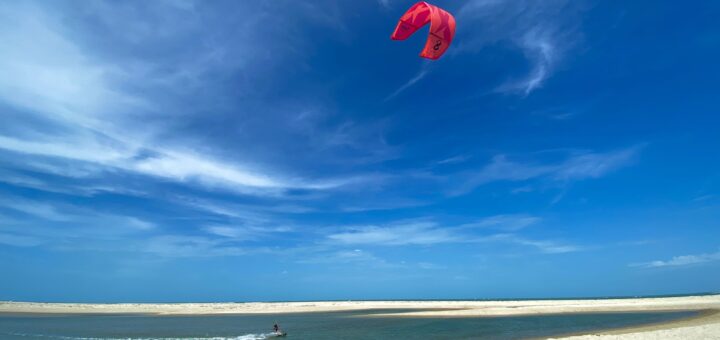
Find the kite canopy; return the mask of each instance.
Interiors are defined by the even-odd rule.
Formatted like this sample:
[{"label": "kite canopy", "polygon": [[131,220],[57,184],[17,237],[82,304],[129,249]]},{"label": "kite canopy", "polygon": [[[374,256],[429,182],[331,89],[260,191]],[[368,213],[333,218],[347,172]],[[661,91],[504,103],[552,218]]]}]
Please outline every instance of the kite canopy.
[{"label": "kite canopy", "polygon": [[391,37],[394,40],[404,40],[417,31],[421,27],[430,22],[430,28],[429,35],[424,48],[419,56],[434,60],[440,58],[449,46],[454,36],[456,25],[454,17],[446,11],[436,6],[421,1],[412,6],[400,19]]}]

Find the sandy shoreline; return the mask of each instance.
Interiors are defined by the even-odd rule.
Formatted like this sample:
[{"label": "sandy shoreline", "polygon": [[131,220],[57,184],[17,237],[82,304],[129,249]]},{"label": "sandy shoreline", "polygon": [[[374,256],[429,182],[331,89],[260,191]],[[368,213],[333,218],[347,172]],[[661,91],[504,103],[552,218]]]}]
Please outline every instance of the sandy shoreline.
[{"label": "sandy shoreline", "polygon": [[513,301],[329,301],[307,302],[260,302],[238,303],[162,303],[154,304],[132,303],[102,304],[17,302],[0,302],[0,313],[61,313],[65,314],[102,313],[120,314],[125,313],[176,315],[213,314],[264,314],[349,311],[372,309],[409,309],[405,312],[388,314],[387,316],[437,317],[500,316],[570,313],[615,312],[652,311],[720,310],[720,295],[702,296],[616,299],[576,300],[535,300]]},{"label": "sandy shoreline", "polygon": [[638,339],[654,338],[703,339],[720,339],[720,295],[705,296],[622,299],[570,300],[483,301],[347,301],[244,303],[196,303],[150,304],[129,303],[113,304],[45,303],[17,302],[0,302],[0,313],[79,314],[121,314],[126,313],[172,315],[235,314],[267,314],[346,311],[389,309],[408,309],[404,312],[381,315],[396,317],[476,317],[579,313],[658,311],[706,311],[701,317],[657,325],[618,330],[597,335],[585,335],[571,339],[619,338]]},{"label": "sandy shoreline", "polygon": [[665,323],[655,324],[604,331],[591,334],[586,334],[567,336],[558,339],[573,340],[587,340],[591,339],[610,340],[620,339],[627,340],[662,339],[720,339],[720,310],[707,310],[697,317],[693,317]]}]

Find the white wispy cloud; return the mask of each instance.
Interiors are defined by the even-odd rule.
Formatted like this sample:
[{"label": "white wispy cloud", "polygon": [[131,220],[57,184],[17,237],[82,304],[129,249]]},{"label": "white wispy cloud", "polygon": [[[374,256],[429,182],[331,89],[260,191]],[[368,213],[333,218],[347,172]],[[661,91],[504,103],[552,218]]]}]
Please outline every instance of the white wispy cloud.
[{"label": "white wispy cloud", "polygon": [[[177,182],[256,195],[276,195],[284,190],[299,189],[321,190],[334,188],[358,180],[354,178],[307,179],[273,170],[271,165],[257,163],[244,153],[210,152],[211,147],[199,147],[195,140],[178,137],[168,139],[171,116],[167,111],[177,111],[176,104],[149,94],[158,92],[182,95],[178,89],[197,90],[209,74],[246,67],[236,64],[235,60],[251,60],[255,54],[227,49],[238,48],[241,44],[213,45],[196,52],[193,58],[180,59],[171,68],[162,60],[112,60],[101,58],[66,24],[61,15],[35,3],[8,3],[0,5],[0,38],[5,46],[0,53],[0,101],[22,113],[5,112],[6,127],[0,130],[0,149],[26,157],[22,161],[14,162],[14,166],[68,176],[74,173],[95,176],[119,171],[155,177]],[[192,7],[167,8],[150,4],[147,16],[175,16],[183,24],[171,30],[143,17],[139,18],[131,6],[115,8],[105,3],[94,3],[86,9],[108,28],[113,39],[121,46],[152,45],[153,41],[167,39],[203,28],[193,15]],[[128,91],[129,85],[140,87],[146,91]],[[256,46],[258,50],[262,47],[272,50],[279,44]],[[128,12],[120,21],[116,11]],[[84,172],[71,171],[81,166]],[[233,58],[241,52],[244,58]],[[251,20],[245,24],[257,24]]]},{"label": "white wispy cloud", "polygon": [[[103,179],[93,178],[89,173],[76,174],[72,174],[73,170],[67,167],[62,169],[53,167],[52,168],[37,164],[24,164],[29,168],[37,169],[42,166],[44,175],[50,175],[51,178],[38,178],[29,176],[17,171],[6,169],[0,169],[0,183],[5,183],[17,187],[21,187],[49,193],[55,193],[76,196],[90,197],[104,194],[119,195],[139,197],[148,197],[148,191],[135,183],[125,182],[120,185],[115,185],[112,183],[104,183]],[[52,175],[63,176],[61,181],[53,180],[58,178]],[[56,170],[62,172],[62,174],[55,174]],[[4,165],[0,161],[0,168]],[[10,164],[9,168],[14,167]]]},{"label": "white wispy cloud", "polygon": [[5,103],[28,110],[32,113],[52,114],[51,120],[64,121],[86,127],[98,124],[101,119],[113,113],[107,110],[107,103],[120,104],[129,104],[134,100],[109,89],[104,77],[113,70],[90,62],[77,46],[63,37],[60,28],[51,24],[55,18],[31,2],[7,3],[0,6],[0,38],[6,46],[0,52],[0,72],[4,75],[0,80],[0,97]]},{"label": "white wispy cloud", "polygon": [[[15,220],[4,220],[0,228],[0,244],[22,247],[41,246],[49,249],[61,251],[92,251],[137,252],[167,258],[235,256],[267,251],[263,246],[241,247],[242,242],[261,239],[282,233],[292,232],[292,228],[284,226],[217,224],[209,224],[192,229],[192,236],[173,230],[172,225],[160,224],[134,216],[106,213],[68,204],[60,204],[24,199],[13,199],[3,198],[0,202],[0,210],[24,214],[23,218]],[[205,232],[203,236],[196,235],[196,231]]]},{"label": "white wispy cloud", "polygon": [[343,249],[345,250],[329,251],[324,251],[313,254],[304,254],[308,257],[296,261],[299,263],[306,264],[346,264],[377,267],[396,267],[399,265],[391,263],[384,259],[377,256],[370,252],[359,249]]},{"label": "white wispy cloud", "polygon": [[213,234],[229,237],[253,239],[259,238],[265,235],[280,232],[284,233],[294,231],[296,228],[287,215],[305,214],[315,210],[302,206],[282,203],[272,204],[240,204],[224,201],[213,200],[184,196],[179,196],[169,200],[178,205],[195,210],[204,215],[206,219],[216,220],[220,219],[224,223],[215,223],[204,225],[202,229]]},{"label": "white wispy cloud", "polygon": [[369,211],[392,210],[430,205],[430,202],[407,198],[398,198],[384,197],[369,201],[365,201],[353,204],[354,203],[346,203],[338,207],[338,210],[346,212],[362,212]]},{"label": "white wispy cloud", "polygon": [[604,153],[581,153],[571,157],[557,167],[552,176],[558,180],[579,180],[589,178],[598,178],[618,169],[633,163],[644,146],[640,145]]},{"label": "white wispy cloud", "polygon": [[234,239],[239,240],[247,240],[254,239],[256,236],[254,232],[245,228],[236,227],[223,225],[212,225],[204,228],[209,233],[220,236]]},{"label": "white wispy cloud", "polygon": [[460,241],[456,234],[455,236],[451,230],[441,228],[436,223],[428,221],[417,221],[415,222],[402,222],[385,226],[360,226],[348,228],[349,230],[342,232],[329,235],[327,239],[343,244],[397,245],[425,245]]},{"label": "white wispy cloud", "polygon": [[538,217],[529,215],[519,214],[517,215],[499,215],[488,217],[472,223],[460,225],[463,228],[490,228],[505,231],[515,231],[523,229],[529,226],[540,222],[542,219]]},{"label": "white wispy cloud", "polygon": [[577,44],[581,36],[579,28],[580,14],[584,6],[582,1],[564,1],[494,0],[470,0],[463,5],[458,12],[458,20],[475,25],[475,27],[456,48],[460,52],[468,50],[478,50],[487,45],[502,41],[510,41],[522,51],[530,65],[527,75],[509,80],[496,89],[502,92],[517,92],[526,95],[539,88],[550,77],[569,50]]},{"label": "white wispy cloud", "polygon": [[242,226],[232,225],[209,225],[202,228],[207,232],[214,235],[239,241],[250,240],[258,240],[262,238],[271,237],[277,238],[279,233],[285,233],[293,231],[292,228],[284,226],[258,226],[246,225]]},{"label": "white wispy cloud", "polygon": [[41,202],[27,200],[15,197],[0,197],[0,209],[6,209],[13,210],[35,218],[38,218],[50,221],[68,221],[73,219],[77,216],[70,214],[64,210],[53,205]]},{"label": "white wispy cloud", "polygon": [[[93,170],[103,172],[121,170],[144,175],[158,177],[189,184],[197,183],[214,188],[229,188],[234,191],[265,195],[274,195],[279,193],[272,190],[305,189],[323,190],[345,185],[361,179],[361,178],[332,179],[320,181],[310,181],[299,179],[284,179],[267,175],[260,171],[244,169],[239,165],[186,151],[166,150],[151,147],[137,148],[121,143],[112,146],[99,144],[93,139],[77,139],[64,144],[51,141],[27,141],[0,135],[0,149],[28,155],[54,157],[61,159],[85,162],[99,166]],[[55,172],[66,174],[61,169],[54,169]],[[98,173],[92,172],[87,175],[94,175]]]},{"label": "white wispy cloud", "polygon": [[414,85],[420,81],[428,75],[430,71],[429,66],[430,68],[430,62],[424,61],[423,65],[418,73],[389,95],[383,101],[387,101],[395,97],[407,89]]},{"label": "white wispy cloud", "polygon": [[712,262],[720,261],[720,251],[712,253],[676,256],[668,260],[658,260],[647,262],[630,264],[630,266],[637,267],[651,268],[666,267],[680,267]]},{"label": "white wispy cloud", "polygon": [[160,155],[124,164],[126,168],[133,169],[141,173],[167,178],[183,182],[194,179],[210,185],[218,185],[227,184],[241,187],[262,188],[274,188],[293,187],[282,181],[254,172],[248,171],[226,163],[216,161],[199,156],[185,153],[167,152]]},{"label": "white wispy cloud", "polygon": [[592,152],[580,152],[570,156],[563,161],[555,163],[525,163],[510,161],[506,155],[494,156],[490,163],[475,173],[467,176],[460,185],[450,192],[451,195],[460,195],[471,191],[477,187],[484,184],[497,181],[522,181],[539,178],[545,178],[555,181],[573,181],[601,177],[633,163],[643,146],[634,146],[604,153]]},{"label": "white wispy cloud", "polygon": [[435,163],[439,165],[450,164],[455,164],[464,162],[470,159],[472,157],[465,155],[458,155],[456,156],[455,156],[443,159],[437,162]]},{"label": "white wispy cloud", "polygon": [[[140,97],[125,95],[112,89],[107,75],[114,72],[115,66],[99,64],[83,53],[76,45],[61,34],[63,30],[56,19],[43,10],[29,4],[16,4],[17,7],[7,5],[0,7],[0,29],[0,38],[7,45],[0,54],[0,73],[5,74],[0,81],[0,100],[43,117],[48,121],[63,127],[64,133],[42,137],[38,134],[27,136],[22,139],[0,134],[0,148],[22,154],[54,157],[85,162],[183,181],[194,177],[203,182],[218,182],[233,185],[256,187],[277,187],[283,184],[267,177],[240,169],[236,166],[185,152],[159,150],[143,144],[136,128],[121,132],[113,126],[119,125],[120,129],[127,128],[124,120],[112,115],[128,104],[142,102]],[[140,152],[154,154],[155,156],[137,160]],[[130,105],[129,109],[141,109],[136,105]]]},{"label": "white wispy cloud", "polygon": [[21,247],[28,247],[37,246],[42,244],[45,242],[41,239],[36,237],[0,232],[0,244],[8,245],[12,246]]},{"label": "white wispy cloud", "polygon": [[707,195],[702,195],[692,199],[691,201],[694,202],[703,202],[710,201],[716,198],[717,196],[718,195],[709,194],[705,194]]},{"label": "white wispy cloud", "polygon": [[258,207],[252,208],[245,205],[218,201],[186,196],[178,196],[172,199],[175,203],[216,215],[233,218],[245,221],[250,221],[254,223],[261,223],[267,221],[267,216],[258,212],[259,208]]},{"label": "white wispy cloud", "polygon": [[101,144],[91,139],[82,138],[67,140],[67,139],[59,143],[57,142],[37,140],[24,140],[0,135],[0,148],[18,153],[34,155],[54,157],[109,165],[115,163],[119,163],[124,159],[132,157],[135,152],[131,149],[125,149]]},{"label": "white wispy cloud", "polygon": [[391,0],[377,0],[379,5],[380,5],[384,8],[390,8],[390,6]]},{"label": "white wispy cloud", "polygon": [[136,243],[137,251],[148,253],[162,257],[173,258],[200,257],[237,256],[245,255],[251,252],[257,252],[261,250],[257,248],[250,250],[219,240],[205,237],[181,235],[164,235],[151,238],[145,241]]},{"label": "white wispy cloud", "polygon": [[527,32],[519,41],[519,44],[523,51],[527,59],[531,61],[532,65],[530,72],[525,78],[508,81],[496,89],[501,92],[512,92],[519,91],[525,95],[542,86],[543,82],[549,77],[558,59],[556,43],[550,33],[535,30]]},{"label": "white wispy cloud", "polygon": [[155,228],[157,226],[153,223],[135,217],[131,217],[125,216],[120,218],[124,219],[127,226],[140,230],[150,230]]},{"label": "white wispy cloud", "polygon": [[575,252],[584,250],[585,248],[580,246],[544,240],[534,240],[512,235],[500,234],[502,235],[496,235],[492,237],[492,241],[502,241],[536,248],[543,253],[550,254],[555,254]]},{"label": "white wispy cloud", "polygon": [[[254,205],[248,204],[242,204],[184,196],[179,196],[171,200],[177,204],[197,210],[203,213],[222,217],[223,223],[214,222],[202,225],[198,228],[213,236],[235,241],[255,241],[267,238],[277,238],[280,234],[293,232],[297,231],[292,223],[279,215],[306,213],[313,210],[301,206],[281,204],[276,205],[258,204]],[[215,218],[208,218],[214,220]]]},{"label": "white wispy cloud", "polygon": [[537,116],[557,121],[563,121],[568,120],[581,114],[584,112],[584,109],[566,107],[562,106],[552,107],[533,111],[531,114]]},{"label": "white wispy cloud", "polygon": [[445,226],[428,219],[395,222],[384,225],[376,225],[344,227],[342,231],[330,234],[326,237],[331,243],[342,245],[391,246],[430,245],[453,243],[508,243],[535,248],[544,253],[551,254],[575,252],[585,250],[584,247],[555,241],[530,239],[513,233],[492,234],[479,237],[471,228],[496,228],[508,231],[515,231],[537,222],[540,219],[530,216],[517,216],[513,217],[509,216],[495,216],[480,220],[474,223],[469,223],[458,226]]},{"label": "white wispy cloud", "polygon": [[157,229],[156,223],[136,216],[102,212],[83,207],[70,204],[47,201],[25,199],[3,194],[0,198],[0,210],[6,211],[16,214],[21,213],[22,217],[2,225],[3,231],[11,233],[15,239],[27,239],[38,240],[51,248],[60,245],[76,244],[84,242],[125,239],[133,235],[146,235],[153,232]]}]

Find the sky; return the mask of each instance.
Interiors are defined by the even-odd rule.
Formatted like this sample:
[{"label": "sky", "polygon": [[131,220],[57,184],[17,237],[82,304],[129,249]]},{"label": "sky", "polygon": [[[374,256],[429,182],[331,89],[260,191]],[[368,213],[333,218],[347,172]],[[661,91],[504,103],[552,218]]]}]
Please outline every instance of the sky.
[{"label": "sky", "polygon": [[90,302],[272,301],[305,300],[523,298],[680,294],[720,291],[720,106],[716,86],[720,75],[720,3],[679,2],[472,0],[433,2],[454,14],[458,31],[447,53],[437,62],[418,57],[428,33],[424,28],[404,42],[388,38],[411,1],[157,1],[4,1],[0,7],[0,300]]}]

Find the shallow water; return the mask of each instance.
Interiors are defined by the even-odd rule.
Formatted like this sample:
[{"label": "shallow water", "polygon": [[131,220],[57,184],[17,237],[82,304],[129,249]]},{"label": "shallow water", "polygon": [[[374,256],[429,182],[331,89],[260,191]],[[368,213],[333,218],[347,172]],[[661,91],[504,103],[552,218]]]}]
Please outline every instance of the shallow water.
[{"label": "shallow water", "polygon": [[286,339],[500,339],[516,339],[554,336],[571,333],[623,327],[671,320],[696,315],[696,312],[650,313],[613,313],[467,318],[414,318],[366,317],[367,313],[392,312],[386,310],[382,311],[255,315],[167,316],[132,315],[0,315],[0,339],[65,339],[69,340],[90,339],[265,339],[273,335],[268,331],[276,320],[288,335]]}]

